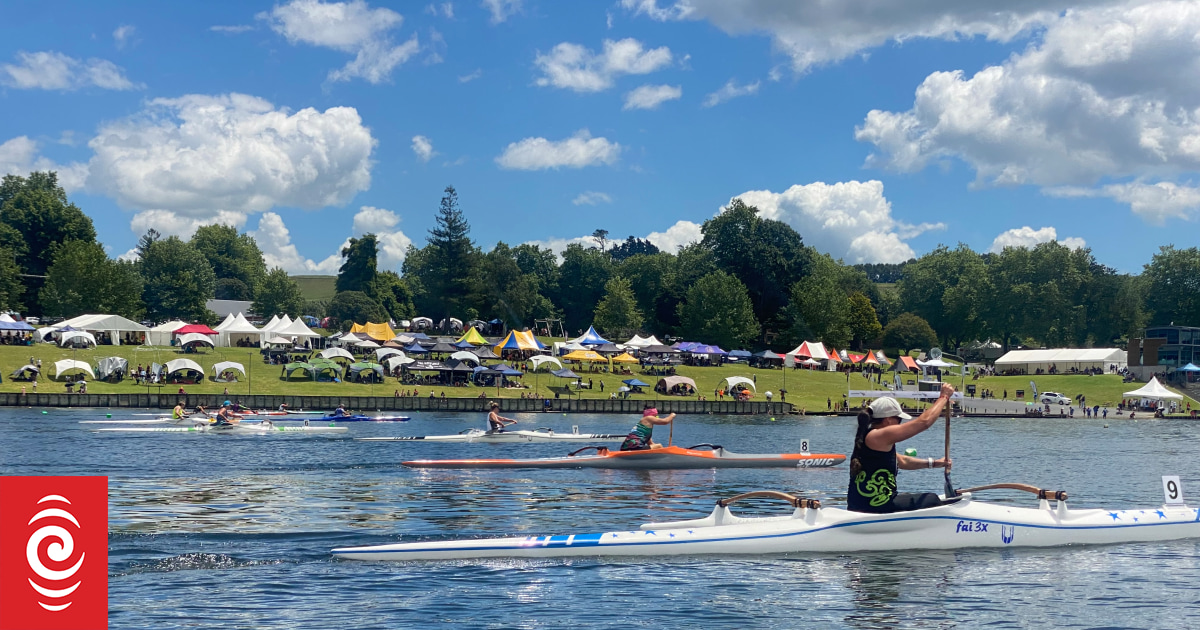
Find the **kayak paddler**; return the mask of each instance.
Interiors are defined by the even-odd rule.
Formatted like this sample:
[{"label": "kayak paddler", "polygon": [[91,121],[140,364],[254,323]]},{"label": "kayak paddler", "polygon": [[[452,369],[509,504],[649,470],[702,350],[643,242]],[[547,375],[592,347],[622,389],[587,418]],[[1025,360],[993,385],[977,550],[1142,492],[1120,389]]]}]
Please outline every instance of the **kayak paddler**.
[{"label": "kayak paddler", "polygon": [[185,418],[186,413],[183,401],[179,401],[173,410],[172,414],[172,418],[177,420]]},{"label": "kayak paddler", "polygon": [[234,417],[230,409],[230,402],[226,400],[217,413],[215,424],[218,426],[235,424],[235,423],[239,422],[239,418]]},{"label": "kayak paddler", "polygon": [[896,477],[898,469],[911,470],[930,468],[951,468],[951,461],[947,459],[921,458],[897,454],[896,444],[913,437],[928,429],[938,420],[955,391],[951,385],[943,383],[939,398],[916,419],[904,412],[894,398],[884,397],[877,399],[858,415],[858,427],[850,463],[850,480],[847,498],[847,509],[860,512],[887,513],[922,509],[939,505],[941,501],[935,493],[898,493]]},{"label": "kayak paddler", "polygon": [[339,405],[334,411],[332,415],[335,417],[345,417],[350,415],[343,405]]},{"label": "kayak paddler", "polygon": [[620,448],[621,451],[643,450],[660,448],[663,446],[652,441],[653,426],[670,424],[676,416],[672,413],[665,417],[659,417],[657,409],[651,404],[647,403],[643,411],[643,416],[626,437]]},{"label": "kayak paddler", "polygon": [[496,433],[503,432],[505,426],[516,423],[518,421],[501,416],[498,414],[500,406],[497,402],[493,401],[489,403],[488,426],[487,433]]}]

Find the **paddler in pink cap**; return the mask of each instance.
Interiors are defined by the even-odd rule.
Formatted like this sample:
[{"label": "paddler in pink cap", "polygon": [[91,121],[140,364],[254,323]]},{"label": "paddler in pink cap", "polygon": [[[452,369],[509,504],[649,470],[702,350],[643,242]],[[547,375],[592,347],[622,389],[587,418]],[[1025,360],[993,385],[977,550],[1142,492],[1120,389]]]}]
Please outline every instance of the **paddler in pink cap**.
[{"label": "paddler in pink cap", "polygon": [[652,441],[653,425],[666,425],[672,422],[676,414],[672,413],[665,417],[659,417],[657,409],[650,403],[646,403],[642,417],[627,436],[620,447],[621,451],[641,450],[661,448],[663,446]]}]

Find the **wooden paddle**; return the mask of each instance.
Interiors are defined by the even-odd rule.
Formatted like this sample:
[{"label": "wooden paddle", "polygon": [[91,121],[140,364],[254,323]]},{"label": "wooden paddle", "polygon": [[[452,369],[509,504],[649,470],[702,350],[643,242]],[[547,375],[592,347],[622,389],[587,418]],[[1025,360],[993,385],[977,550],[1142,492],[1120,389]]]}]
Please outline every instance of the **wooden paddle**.
[{"label": "wooden paddle", "polygon": [[[950,429],[952,409],[952,399],[948,399],[944,408],[945,424],[945,440],[944,461],[948,463],[950,459]],[[948,498],[958,496],[951,481],[950,470],[948,467],[944,469],[945,481],[944,497]]]},{"label": "wooden paddle", "polygon": [[669,432],[668,447],[672,446],[673,438],[673,433],[674,423],[673,418],[670,423]]}]

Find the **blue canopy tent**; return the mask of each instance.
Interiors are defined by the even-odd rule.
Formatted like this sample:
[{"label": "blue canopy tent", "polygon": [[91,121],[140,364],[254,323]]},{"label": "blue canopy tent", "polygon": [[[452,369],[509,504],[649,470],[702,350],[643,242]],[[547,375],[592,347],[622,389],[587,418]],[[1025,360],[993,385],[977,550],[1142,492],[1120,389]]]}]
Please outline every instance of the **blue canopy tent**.
[{"label": "blue canopy tent", "polygon": [[476,346],[468,341],[462,340],[464,341],[458,341],[451,345],[461,349],[472,349]]},{"label": "blue canopy tent", "polygon": [[717,346],[713,345],[698,344],[687,351],[694,354],[724,355],[728,354],[727,352]]},{"label": "blue canopy tent", "polygon": [[1178,371],[1189,372],[1200,372],[1200,366],[1196,366],[1196,365],[1192,363],[1188,363],[1188,364],[1178,369]]},{"label": "blue canopy tent", "polygon": [[571,340],[586,346],[594,346],[604,344],[610,342],[599,335],[595,330],[593,326],[589,326],[589,329],[581,337]]},{"label": "blue canopy tent", "polygon": [[646,387],[650,385],[635,378],[633,379],[626,379],[621,382],[631,387]]},{"label": "blue canopy tent", "polygon": [[12,322],[0,321],[0,330],[9,330],[29,332],[35,330],[34,327],[23,321],[16,321]]},{"label": "blue canopy tent", "polygon": [[750,357],[751,353],[746,350],[739,350],[730,351],[728,354],[729,357],[741,359]]},{"label": "blue canopy tent", "polygon": [[403,350],[408,354],[426,354],[431,352],[425,348],[418,343],[414,342]]}]

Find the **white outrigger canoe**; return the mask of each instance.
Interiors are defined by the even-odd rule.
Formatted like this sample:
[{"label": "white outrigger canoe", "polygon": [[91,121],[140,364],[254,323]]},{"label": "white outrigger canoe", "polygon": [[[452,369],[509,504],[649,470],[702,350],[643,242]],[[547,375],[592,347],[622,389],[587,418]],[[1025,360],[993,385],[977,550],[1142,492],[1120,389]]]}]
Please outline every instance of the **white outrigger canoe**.
[{"label": "white outrigger canoe", "polygon": [[146,419],[122,419],[88,420],[80,421],[80,424],[106,424],[129,425],[178,425],[182,424],[212,422],[213,420],[211,416],[203,416],[189,415],[182,418],[174,418],[170,416],[162,416]]},{"label": "white outrigger canoe", "polygon": [[[1002,487],[1015,488],[1016,483],[970,489],[942,506],[906,512],[873,514],[821,507],[818,501],[775,492],[754,492],[719,501],[711,514],[703,519],[644,524],[636,531],[425,542],[332,549],[335,557],[358,560],[424,560],[593,556],[657,556],[725,554],[787,554],[975,548],[1040,547],[1160,541],[1200,537],[1200,508],[1177,506],[1133,510],[1067,509],[1065,492],[1038,490],[1040,507],[1030,508],[974,500],[971,491]],[[730,512],[729,504],[756,496],[784,499],[796,508],[789,516],[741,518]]]},{"label": "white outrigger canoe", "polygon": [[249,435],[283,433],[315,434],[322,433],[342,433],[348,431],[347,427],[341,426],[307,426],[279,425],[269,422],[255,422],[251,423],[239,423],[224,425],[198,423],[191,426],[131,426],[96,429],[100,432],[149,433],[201,433]]},{"label": "white outrigger canoe", "polygon": [[364,441],[420,441],[458,443],[503,443],[558,442],[615,441],[624,439],[626,434],[602,434],[578,433],[577,426],[572,433],[556,433],[553,429],[542,427],[532,431],[520,430],[490,432],[475,428],[465,430],[457,434],[445,435],[355,438]]}]

